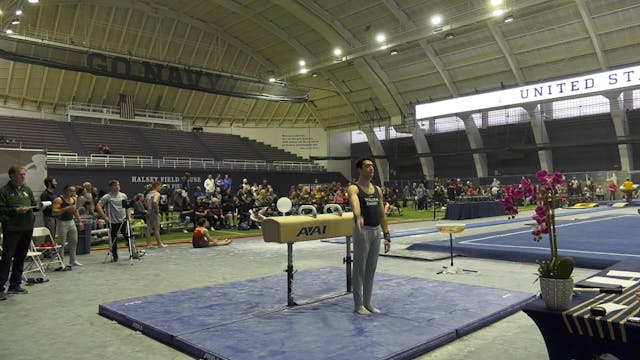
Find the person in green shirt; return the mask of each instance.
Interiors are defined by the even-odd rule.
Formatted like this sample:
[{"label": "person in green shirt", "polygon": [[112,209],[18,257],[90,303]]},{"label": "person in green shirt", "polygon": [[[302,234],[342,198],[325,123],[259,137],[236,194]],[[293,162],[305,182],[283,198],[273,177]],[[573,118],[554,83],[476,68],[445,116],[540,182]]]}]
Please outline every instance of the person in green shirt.
[{"label": "person in green shirt", "polygon": [[22,280],[23,266],[31,242],[35,219],[33,212],[37,208],[32,190],[25,185],[26,175],[26,170],[23,166],[15,165],[8,169],[10,181],[0,189],[0,219],[2,223],[3,241],[3,253],[0,262],[0,300],[6,300],[5,287],[7,280],[9,281],[7,294],[25,294],[29,292],[20,286]]}]

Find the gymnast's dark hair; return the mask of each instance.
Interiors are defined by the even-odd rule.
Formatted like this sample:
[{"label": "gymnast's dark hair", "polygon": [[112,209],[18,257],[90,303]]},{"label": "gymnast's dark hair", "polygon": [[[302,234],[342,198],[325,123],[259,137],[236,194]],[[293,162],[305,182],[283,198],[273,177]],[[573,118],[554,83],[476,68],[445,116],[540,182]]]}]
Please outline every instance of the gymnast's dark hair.
[{"label": "gymnast's dark hair", "polygon": [[50,187],[52,183],[53,182],[54,178],[49,176],[44,179],[44,184],[48,189],[49,185]]},{"label": "gymnast's dark hair", "polygon": [[373,160],[372,159],[367,157],[362,157],[364,158],[360,158],[356,163],[356,168],[358,169],[362,168],[364,161],[368,161],[366,160],[373,162]]}]

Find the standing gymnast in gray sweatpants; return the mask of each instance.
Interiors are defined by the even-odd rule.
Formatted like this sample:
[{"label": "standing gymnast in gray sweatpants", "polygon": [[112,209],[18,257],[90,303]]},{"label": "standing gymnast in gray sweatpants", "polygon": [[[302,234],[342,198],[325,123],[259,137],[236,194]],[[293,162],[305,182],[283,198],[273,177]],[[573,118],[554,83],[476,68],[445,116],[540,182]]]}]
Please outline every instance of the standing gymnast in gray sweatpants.
[{"label": "standing gymnast in gray sweatpants", "polygon": [[[80,217],[79,212],[76,206],[76,188],[71,185],[65,185],[63,194],[54,200],[52,208],[52,214],[57,217],[57,225],[56,229],[58,237],[58,241],[61,246],[61,254],[64,258],[65,243],[69,243],[67,249],[70,258],[69,265],[74,266],[82,266],[76,259],[76,254],[78,239],[78,232],[75,224],[82,230],[83,228],[83,223]],[[73,221],[75,217],[76,222]]]},{"label": "standing gymnast in gray sweatpants", "polygon": [[353,267],[352,278],[354,305],[354,311],[361,315],[381,312],[371,304],[373,281],[377,265],[377,261],[380,248],[380,238],[381,226],[384,233],[384,248],[387,253],[390,248],[390,239],[387,221],[382,200],[382,189],[370,183],[374,173],[373,160],[364,157],[356,163],[358,178],[356,184],[349,186],[348,191],[349,198],[354,216],[355,224],[352,236],[354,245],[353,256]]}]

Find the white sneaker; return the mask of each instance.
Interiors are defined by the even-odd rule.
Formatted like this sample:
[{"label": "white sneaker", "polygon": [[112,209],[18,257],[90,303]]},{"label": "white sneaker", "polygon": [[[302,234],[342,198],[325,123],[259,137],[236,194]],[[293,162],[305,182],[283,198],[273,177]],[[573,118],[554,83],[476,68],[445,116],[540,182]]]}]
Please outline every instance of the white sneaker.
[{"label": "white sneaker", "polygon": [[76,261],[72,262],[71,261],[70,265],[75,266],[80,266],[84,265]]},{"label": "white sneaker", "polygon": [[381,311],[373,306],[371,305],[369,306],[365,306],[365,307],[369,312],[373,314],[377,314],[381,313]]},{"label": "white sneaker", "polygon": [[187,233],[189,232],[185,229],[183,229],[183,233]]},{"label": "white sneaker", "polygon": [[368,315],[371,313],[363,306],[359,306],[353,310],[360,315]]},{"label": "white sneaker", "polygon": [[163,243],[162,243],[158,245],[158,248],[165,248],[169,246]]}]

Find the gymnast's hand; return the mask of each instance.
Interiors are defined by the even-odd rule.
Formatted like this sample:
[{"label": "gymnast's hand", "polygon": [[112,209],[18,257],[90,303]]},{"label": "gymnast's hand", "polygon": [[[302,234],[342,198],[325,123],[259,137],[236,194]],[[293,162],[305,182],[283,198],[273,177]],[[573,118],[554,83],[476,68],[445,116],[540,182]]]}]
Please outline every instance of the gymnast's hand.
[{"label": "gymnast's hand", "polygon": [[390,251],[391,242],[390,233],[388,232],[386,232],[383,234],[384,238],[384,252],[387,253]]}]

